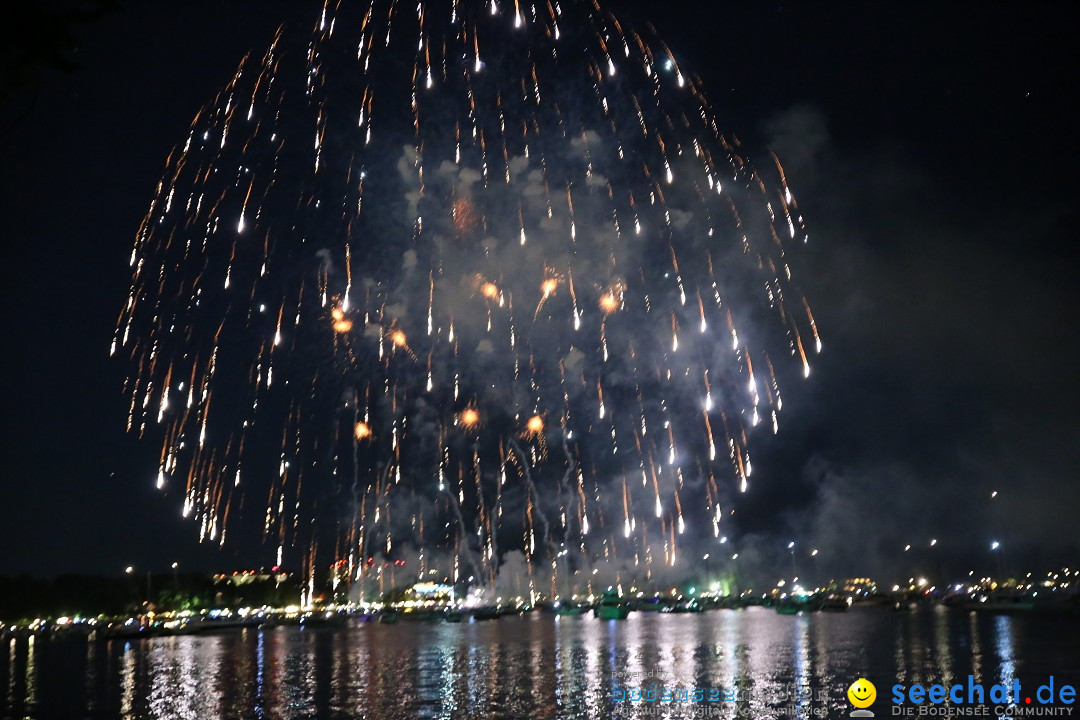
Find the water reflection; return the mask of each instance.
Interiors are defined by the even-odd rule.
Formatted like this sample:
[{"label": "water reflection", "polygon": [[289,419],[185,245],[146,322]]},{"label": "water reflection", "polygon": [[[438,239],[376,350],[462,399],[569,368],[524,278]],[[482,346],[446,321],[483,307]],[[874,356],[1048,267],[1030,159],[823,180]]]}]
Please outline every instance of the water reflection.
[{"label": "water reflection", "polygon": [[954,682],[954,676],[952,670],[952,658],[949,621],[952,616],[944,606],[937,606],[934,611],[934,649],[937,675],[941,678],[941,683],[946,686],[951,686]]},{"label": "water reflection", "polygon": [[[1015,674],[1015,666],[1013,654],[1013,622],[1011,617],[1005,616],[999,616],[995,618],[996,650],[1000,672],[1000,684],[1011,687]],[[1017,698],[1010,698],[1009,707],[1016,707]]]},{"label": "water reflection", "polygon": [[[13,638],[0,656],[0,719],[109,718],[193,719],[214,717],[279,718],[363,717],[384,719],[523,718],[563,719],[648,717],[658,703],[616,700],[616,692],[660,695],[666,690],[738,691],[741,702],[713,702],[720,718],[814,718],[846,708],[844,692],[854,677],[870,677],[886,701],[892,683],[963,683],[971,673],[977,681],[1011,684],[1015,678],[1039,684],[1052,672],[1063,682],[1080,667],[1080,624],[1071,618],[983,616],[940,608],[901,614],[879,609],[789,617],[758,609],[682,615],[636,614],[621,623],[584,617],[535,615],[459,624],[356,625],[348,628],[244,630],[229,634],[105,642],[69,637]],[[688,718],[699,703],[663,703],[665,717]]]},{"label": "water reflection", "polygon": [[135,690],[135,650],[130,642],[125,642],[122,659],[121,700],[121,718],[133,718]]},{"label": "water reflection", "polygon": [[968,619],[971,653],[971,674],[975,683],[982,683],[982,653],[978,620],[978,616],[974,613],[969,613]]},{"label": "water reflection", "polygon": [[795,709],[794,716],[800,720],[806,720],[812,695],[810,679],[809,636],[809,616],[803,615],[796,618],[793,643],[795,645],[793,678]]},{"label": "water reflection", "polygon": [[26,700],[27,704],[32,706],[36,704],[37,700],[37,671],[36,648],[36,637],[30,636],[28,640],[25,677],[25,684]]},{"label": "water reflection", "polygon": [[14,704],[16,699],[16,680],[17,676],[15,672],[17,653],[17,638],[11,638],[9,644],[8,662],[4,670],[7,676],[7,699],[6,706],[11,708]]}]

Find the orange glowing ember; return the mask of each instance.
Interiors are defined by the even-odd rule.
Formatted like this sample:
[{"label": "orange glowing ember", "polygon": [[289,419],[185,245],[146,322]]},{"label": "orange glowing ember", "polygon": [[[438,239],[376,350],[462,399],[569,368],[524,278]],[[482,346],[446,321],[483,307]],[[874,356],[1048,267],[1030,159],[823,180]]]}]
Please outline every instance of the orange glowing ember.
[{"label": "orange glowing ember", "polygon": [[339,321],[343,320],[345,316],[344,311],[340,308],[335,307],[332,311],[332,317],[334,321]]},{"label": "orange glowing ember", "polygon": [[540,287],[545,297],[551,295],[556,289],[558,285],[558,280],[554,278],[548,278],[542,283]]},{"label": "orange glowing ember", "polygon": [[454,203],[452,207],[452,220],[455,228],[460,236],[469,233],[475,229],[479,222],[479,215],[470,200],[466,198],[459,198]]},{"label": "orange glowing ember", "polygon": [[342,333],[346,333],[350,332],[353,326],[353,321],[343,318],[334,322],[332,326],[335,332]]},{"label": "orange glowing ember", "polygon": [[484,296],[490,299],[495,299],[498,295],[499,291],[497,286],[494,283],[488,282],[484,283],[481,289]]},{"label": "orange glowing ember", "polygon": [[479,414],[474,408],[467,408],[460,414],[460,421],[463,426],[473,426],[477,424],[479,420]]},{"label": "orange glowing ember", "polygon": [[363,440],[371,436],[371,430],[368,424],[361,421],[356,424],[354,431],[355,436],[357,440]]},{"label": "orange glowing ember", "polygon": [[544,422],[540,415],[535,415],[528,419],[526,426],[529,433],[534,434],[538,434],[542,432],[544,428]]},{"label": "orange glowing ember", "polygon": [[405,333],[400,330],[396,330],[391,334],[390,338],[395,346],[400,347],[405,347],[407,343],[407,339]]},{"label": "orange glowing ember", "polygon": [[614,294],[609,292],[600,297],[600,308],[606,313],[612,313],[619,309],[620,304],[618,299]]}]

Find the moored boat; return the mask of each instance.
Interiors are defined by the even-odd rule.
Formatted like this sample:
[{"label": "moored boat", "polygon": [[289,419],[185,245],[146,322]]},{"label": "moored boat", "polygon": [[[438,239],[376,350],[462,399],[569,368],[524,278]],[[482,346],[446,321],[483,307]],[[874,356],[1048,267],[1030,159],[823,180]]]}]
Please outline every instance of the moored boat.
[{"label": "moored boat", "polygon": [[780,600],[773,605],[774,610],[781,615],[795,615],[802,611],[810,609],[805,601],[792,597],[787,597]]},{"label": "moored boat", "polygon": [[495,606],[487,606],[476,608],[473,612],[473,618],[478,621],[485,620],[490,620],[497,619],[501,614],[500,609]]},{"label": "moored boat", "polygon": [[1010,613],[1027,612],[1034,609],[1035,603],[1033,598],[1018,595],[1014,596],[1004,595],[988,595],[971,602],[964,603],[961,608],[968,611],[998,613]]},{"label": "moored boat", "polygon": [[628,604],[620,599],[617,594],[611,591],[606,591],[598,604],[594,609],[594,616],[602,620],[619,620],[626,619],[630,612],[630,608]]},{"label": "moored boat", "polygon": [[555,609],[556,615],[561,616],[576,616],[584,614],[588,608],[574,603],[568,603],[560,602],[556,604]]},{"label": "moored boat", "polygon": [[827,596],[820,601],[819,609],[824,612],[846,612],[849,608],[848,602],[843,597],[833,596]]}]

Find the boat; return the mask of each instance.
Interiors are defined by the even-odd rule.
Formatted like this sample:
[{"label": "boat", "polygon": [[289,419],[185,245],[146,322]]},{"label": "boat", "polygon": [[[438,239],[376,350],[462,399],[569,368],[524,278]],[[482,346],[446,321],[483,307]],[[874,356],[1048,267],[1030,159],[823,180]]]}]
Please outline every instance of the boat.
[{"label": "boat", "polygon": [[658,598],[652,598],[645,600],[641,600],[636,603],[635,609],[641,612],[666,612],[670,611],[671,604],[665,600]]},{"label": "boat", "polygon": [[847,602],[844,598],[835,596],[827,596],[821,600],[819,609],[824,612],[845,612],[850,608]]},{"label": "boat", "polygon": [[605,592],[599,603],[593,610],[594,616],[602,620],[619,620],[626,619],[630,613],[630,609],[627,603],[623,602],[613,591]]},{"label": "boat", "polygon": [[102,640],[122,640],[150,637],[152,634],[151,627],[135,620],[129,620],[122,624],[114,624],[105,629],[100,636]]},{"label": "boat", "polygon": [[586,607],[572,603],[556,603],[555,610],[557,616],[577,616],[585,613],[587,609]]},{"label": "boat", "polygon": [[687,601],[677,603],[674,609],[674,612],[679,613],[699,613],[703,611],[703,606],[695,598]]},{"label": "boat", "polygon": [[1034,609],[1035,603],[1033,598],[1023,596],[995,595],[981,596],[979,600],[963,604],[962,608],[968,611],[997,613],[1006,613],[1027,612]]},{"label": "boat", "polygon": [[301,626],[306,627],[343,627],[347,625],[348,617],[343,613],[310,613],[301,616],[300,621]]},{"label": "boat", "polygon": [[802,611],[810,609],[805,601],[791,597],[787,597],[774,604],[773,607],[776,612],[781,615],[795,615]]},{"label": "boat", "polygon": [[459,611],[455,610],[449,610],[444,613],[444,620],[449,623],[461,623],[463,619],[463,613]]},{"label": "boat", "polygon": [[473,618],[478,621],[485,620],[490,620],[497,619],[502,614],[499,608],[494,606],[477,607],[473,612]]}]

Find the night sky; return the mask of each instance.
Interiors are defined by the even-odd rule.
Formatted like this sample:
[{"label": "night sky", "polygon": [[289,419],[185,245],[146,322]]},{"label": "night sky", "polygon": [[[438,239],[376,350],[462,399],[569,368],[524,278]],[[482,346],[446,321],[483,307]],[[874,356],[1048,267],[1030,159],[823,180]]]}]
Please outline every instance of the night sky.
[{"label": "night sky", "polygon": [[[954,570],[990,570],[989,541],[1001,540],[1010,566],[1037,569],[1077,559],[1080,441],[1075,245],[1080,218],[1073,177],[1080,156],[1075,125],[1078,54],[1067,4],[808,3],[704,2],[637,3],[612,0],[605,5],[636,24],[651,20],[685,66],[702,77],[727,131],[745,140],[763,165],[770,147],[780,155],[809,227],[812,251],[802,256],[801,273],[826,345],[809,381],[785,388],[786,426],[777,438],[761,437],[755,448],[755,486],[738,508],[743,552],[768,557],[791,540],[820,550],[826,570],[845,573],[890,572],[930,563],[927,555],[900,557],[904,544],[922,548],[937,537],[943,564]],[[273,551],[246,537],[224,547],[198,545],[196,527],[180,518],[180,499],[153,490],[158,446],[124,434],[123,363],[108,359],[109,340],[129,283],[128,254],[169,150],[185,137],[192,116],[230,78],[245,51],[263,52],[279,23],[309,27],[319,3],[196,0],[183,3],[130,3],[70,23],[70,14],[95,4],[49,3],[50,12],[24,9],[5,24],[3,114],[0,123],[0,215],[3,219],[4,395],[0,574],[117,573],[124,567],[216,569],[267,564]]]}]

